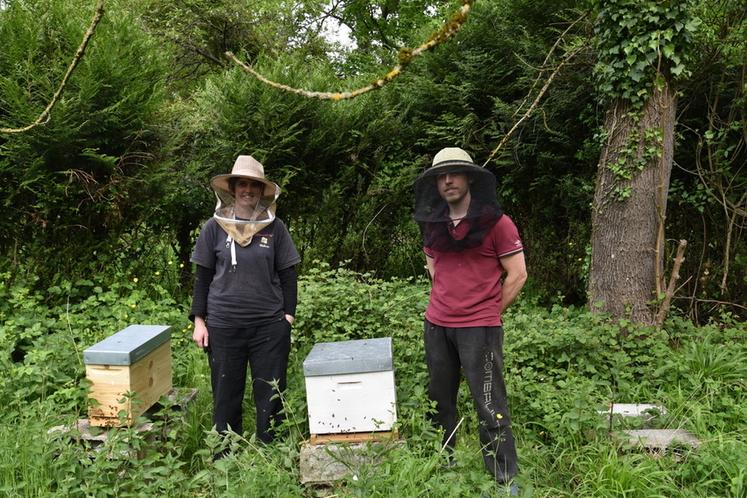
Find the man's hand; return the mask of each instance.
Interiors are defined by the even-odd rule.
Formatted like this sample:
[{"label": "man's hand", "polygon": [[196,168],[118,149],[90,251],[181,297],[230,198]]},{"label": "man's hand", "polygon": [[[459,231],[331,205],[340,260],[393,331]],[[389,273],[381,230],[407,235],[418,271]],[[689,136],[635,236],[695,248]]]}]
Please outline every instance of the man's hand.
[{"label": "man's hand", "polygon": [[428,272],[431,281],[433,281],[434,273],[435,275],[435,269],[434,262],[433,258],[427,255],[426,256],[426,265],[425,267]]},{"label": "man's hand", "polygon": [[192,338],[198,347],[204,348],[208,348],[208,331],[204,319],[201,317],[195,317],[195,326]]},{"label": "man's hand", "polygon": [[292,326],[295,320],[295,319],[293,315],[285,314],[285,320]]},{"label": "man's hand", "polygon": [[527,279],[526,265],[523,251],[513,254],[500,258],[500,262],[507,274],[502,287],[502,305],[501,314],[511,304],[518,295]]}]

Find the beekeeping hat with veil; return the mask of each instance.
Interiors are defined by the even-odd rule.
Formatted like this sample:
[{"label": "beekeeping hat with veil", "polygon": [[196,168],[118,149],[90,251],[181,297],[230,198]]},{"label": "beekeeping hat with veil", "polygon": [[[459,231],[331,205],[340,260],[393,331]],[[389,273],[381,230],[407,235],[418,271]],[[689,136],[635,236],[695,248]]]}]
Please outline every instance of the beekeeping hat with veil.
[{"label": "beekeeping hat with veil", "polygon": [[[251,156],[247,155],[239,155],[236,160],[231,173],[216,175],[211,179],[210,184],[217,198],[216,208],[213,216],[228,235],[226,242],[231,247],[232,265],[236,266],[235,244],[245,247],[250,244],[254,235],[274,221],[275,217],[276,201],[280,194],[279,186],[265,178],[263,165]],[[250,213],[237,213],[234,184],[240,179],[254,180],[263,184],[263,190],[258,201]]]},{"label": "beekeeping hat with veil", "polygon": [[[469,154],[460,148],[454,147],[447,147],[438,152],[433,159],[432,166],[419,175],[415,183],[415,202],[414,217],[420,227],[425,247],[442,252],[460,252],[480,245],[483,239],[503,214],[496,198],[496,179],[492,172],[475,164]],[[440,195],[437,185],[437,177],[447,173],[465,173],[469,180],[470,204],[467,214],[459,223],[465,223],[466,230],[455,231],[447,203]]]}]

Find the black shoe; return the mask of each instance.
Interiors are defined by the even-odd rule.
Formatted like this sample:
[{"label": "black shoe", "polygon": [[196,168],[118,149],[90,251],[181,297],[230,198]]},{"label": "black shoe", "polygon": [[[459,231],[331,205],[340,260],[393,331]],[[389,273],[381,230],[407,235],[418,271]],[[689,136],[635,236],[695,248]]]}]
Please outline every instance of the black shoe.
[{"label": "black shoe", "polygon": [[211,461],[215,462],[224,458],[230,455],[230,450],[229,448],[225,448],[220,451],[214,454]]}]

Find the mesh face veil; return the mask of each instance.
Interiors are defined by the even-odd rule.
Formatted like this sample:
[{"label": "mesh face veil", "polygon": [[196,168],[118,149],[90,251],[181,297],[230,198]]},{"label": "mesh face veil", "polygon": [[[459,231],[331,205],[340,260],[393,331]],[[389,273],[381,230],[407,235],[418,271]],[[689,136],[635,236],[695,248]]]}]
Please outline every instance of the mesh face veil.
[{"label": "mesh face veil", "polygon": [[[420,175],[415,182],[415,204],[414,217],[420,226],[424,247],[441,252],[460,252],[480,245],[483,239],[495,225],[502,213],[496,197],[496,178],[491,172],[474,164],[466,153],[460,149],[451,148],[442,150],[434,159],[433,166]],[[465,173],[469,181],[470,203],[466,216],[460,220],[460,224],[466,223],[467,230],[454,231],[448,203],[444,199],[439,192],[437,182],[438,176],[447,173]]]},{"label": "mesh face veil", "polygon": [[[231,248],[232,264],[236,266],[235,244],[245,247],[250,244],[254,235],[274,221],[275,217],[276,201],[280,194],[280,189],[278,185],[265,179],[263,165],[250,156],[238,156],[231,174],[219,175],[212,178],[210,183],[216,196],[217,202],[213,217],[228,235],[226,245]],[[237,187],[231,187],[242,180],[248,180],[259,184],[252,193],[248,193],[245,197],[240,200],[240,207],[236,199]]]},{"label": "mesh face veil", "polygon": [[233,236],[234,240],[242,246],[250,244],[252,236],[271,223],[275,218],[276,200],[279,195],[279,188],[275,189],[270,185],[264,184],[263,193],[248,218],[242,217],[236,213],[236,200],[234,195],[229,191],[214,189],[217,200],[216,207],[213,215],[216,220],[226,232]]},{"label": "mesh face veil", "polygon": [[246,225],[274,220],[275,204],[280,193],[280,189],[276,185],[269,182],[261,182],[263,189],[261,194],[249,217],[237,217],[235,206],[236,202],[235,195],[231,190],[227,190],[214,186],[214,190],[217,200],[214,216],[216,219],[229,222],[233,222],[239,225]]}]

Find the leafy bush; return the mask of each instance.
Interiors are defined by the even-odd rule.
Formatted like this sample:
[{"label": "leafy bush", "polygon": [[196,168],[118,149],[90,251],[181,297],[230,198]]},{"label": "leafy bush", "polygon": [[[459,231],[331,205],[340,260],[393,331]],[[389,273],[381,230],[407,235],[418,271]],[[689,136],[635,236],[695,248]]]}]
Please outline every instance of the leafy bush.
[{"label": "leafy bush", "polygon": [[0,274],[0,319],[0,341],[7,345],[0,356],[0,365],[5,373],[0,379],[0,400],[11,420],[23,413],[27,403],[48,398],[66,412],[84,413],[85,409],[85,388],[79,384],[84,372],[82,357],[83,350],[126,326],[138,323],[171,325],[176,331],[171,335],[176,365],[180,364],[181,350],[188,344],[186,312],[159,284],[138,285],[137,278],[119,283],[112,283],[106,289],[91,281],[83,280],[48,289],[49,294],[68,294],[67,303],[49,306],[42,295],[23,282],[11,282],[10,274]]},{"label": "leafy bush", "polygon": [[[308,431],[302,362],[314,343],[389,336],[393,339],[399,431],[406,443],[369,448],[381,457],[380,464],[358,467],[354,476],[333,485],[338,495],[392,496],[500,494],[483,466],[472,399],[463,385],[458,402],[462,417],[455,469],[442,469],[441,436],[428,421],[432,405],[426,394],[427,376],[422,343],[422,316],[429,295],[426,280],[386,279],[317,263],[300,279],[298,317],[294,329],[287,391],[281,394],[287,419],[280,431],[283,435],[271,445],[259,444],[252,435],[253,409],[250,392],[245,398],[246,433],[222,441],[212,429],[208,367],[204,354],[190,343],[185,303],[178,301],[142,268],[138,277],[120,275],[115,281],[96,280],[62,284],[44,294],[34,290],[34,283],[0,274],[0,341],[11,346],[1,354],[0,402],[5,412],[0,428],[0,492],[12,495],[131,496],[140,495],[300,495],[312,493],[298,484],[298,454]],[[663,331],[636,328],[628,323],[614,323],[577,308],[538,308],[530,297],[522,297],[505,316],[505,359],[510,400],[522,471],[518,482],[530,494],[557,496],[610,496],[743,495],[745,487],[741,463],[747,458],[745,437],[744,324],[734,322],[698,327],[674,317]],[[49,427],[86,416],[81,349],[128,324],[138,322],[171,324],[175,385],[198,387],[200,394],[184,420],[158,425],[155,439],[124,428],[110,434],[109,442],[97,453],[67,437],[44,435]],[[596,412],[610,402],[661,402],[669,410],[656,423],[689,429],[702,441],[701,448],[655,458],[626,450],[607,434],[607,420]],[[233,451],[216,463],[211,456],[226,446]]]}]

